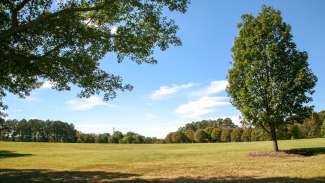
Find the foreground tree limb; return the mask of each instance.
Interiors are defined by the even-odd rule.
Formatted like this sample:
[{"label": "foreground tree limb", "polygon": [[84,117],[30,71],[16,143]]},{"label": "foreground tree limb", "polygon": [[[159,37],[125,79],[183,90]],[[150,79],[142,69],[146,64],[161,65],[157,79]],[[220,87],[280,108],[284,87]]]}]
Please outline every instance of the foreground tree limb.
[{"label": "foreground tree limb", "polygon": [[117,0],[72,0],[62,1],[46,0],[42,1],[26,0],[18,0],[16,1],[0,1],[0,8],[0,116],[4,114],[6,107],[2,100],[8,92],[23,97],[29,95],[32,90],[40,87],[43,81],[50,80],[56,90],[69,90],[72,85],[78,86],[81,90],[79,97],[87,97],[97,94],[103,95],[105,100],[109,100],[115,97],[117,91],[131,90],[133,86],[123,83],[121,78],[101,69],[98,61],[108,53],[115,53],[119,63],[127,58],[139,64],[146,63],[157,63],[156,59],[152,57],[155,47],[165,51],[169,46],[176,46],[181,45],[181,41],[176,35],[178,29],[173,20],[163,15],[163,9],[185,13],[189,0],[154,0],[150,1],[138,0],[123,1]]}]

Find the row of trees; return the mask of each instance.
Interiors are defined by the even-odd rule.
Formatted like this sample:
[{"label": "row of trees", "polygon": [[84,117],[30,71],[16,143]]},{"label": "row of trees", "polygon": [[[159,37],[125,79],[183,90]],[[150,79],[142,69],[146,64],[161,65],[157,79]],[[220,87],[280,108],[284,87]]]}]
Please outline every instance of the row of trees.
[{"label": "row of trees", "polygon": [[[0,140],[9,141],[40,142],[67,142],[90,143],[111,143],[116,144],[120,143],[131,144],[173,143],[206,143],[225,142],[256,141],[271,140],[270,135],[260,128],[256,128],[249,124],[242,122],[242,128],[235,125],[230,118],[220,119],[214,120],[205,120],[189,123],[184,126],[179,128],[176,132],[172,132],[167,135],[165,139],[160,139],[153,137],[148,137],[132,132],[123,133],[119,131],[114,131],[113,133],[91,134],[83,133],[76,130],[73,124],[60,121],[44,121],[36,119],[26,120],[0,120]],[[279,139],[291,139],[310,138],[325,137],[325,110],[318,113],[314,113],[308,118],[307,118],[301,123],[296,122],[282,127],[277,130],[277,135]]]},{"label": "row of trees", "polygon": [[38,142],[75,142],[76,138],[76,132],[75,128],[73,124],[69,124],[61,121],[44,121],[36,119],[27,120],[23,119],[19,121],[17,120],[2,120],[0,117],[0,139],[8,141],[15,141]]},{"label": "row of trees", "polygon": [[4,120],[0,118],[0,140],[7,141],[39,142],[68,142],[91,143],[163,143],[163,140],[153,137],[146,137],[142,135],[132,132],[128,132],[124,134],[119,131],[114,131],[111,135],[110,133],[96,134],[89,134],[80,132],[75,129],[74,125],[65,122],[59,121],[54,121],[46,120],[46,121],[35,119],[27,120],[23,119],[19,121],[20,120]]},{"label": "row of trees", "polygon": [[[271,140],[270,135],[260,128],[255,128],[251,125],[246,123],[240,128],[233,123],[230,118],[225,119],[211,120],[206,120],[189,123],[175,132],[171,132],[166,136],[165,141],[168,143],[196,143],[219,142],[233,142],[256,141]],[[325,111],[317,113],[313,113],[309,118],[307,118],[301,123],[296,122],[282,127],[277,130],[277,135],[279,139],[291,139],[310,138],[325,137]]]},{"label": "row of trees", "polygon": [[89,134],[77,132],[77,135],[76,142],[81,143],[102,143],[123,144],[147,144],[160,143],[164,143],[164,140],[156,138],[157,137],[146,137],[142,135],[132,132],[128,132],[124,134],[122,132],[118,131],[114,131],[112,134],[108,133],[98,134]]}]

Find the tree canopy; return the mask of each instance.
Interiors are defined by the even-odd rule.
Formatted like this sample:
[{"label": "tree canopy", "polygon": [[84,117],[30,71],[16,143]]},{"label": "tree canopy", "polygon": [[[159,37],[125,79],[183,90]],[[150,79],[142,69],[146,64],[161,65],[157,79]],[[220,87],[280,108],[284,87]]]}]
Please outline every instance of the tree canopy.
[{"label": "tree canopy", "polygon": [[274,147],[277,152],[278,148],[276,138],[276,130],[282,125],[294,120],[300,121],[310,114],[312,107],[307,104],[312,100],[311,95],[314,91],[313,89],[316,83],[317,79],[310,69],[307,61],[308,57],[307,52],[298,50],[292,38],[291,27],[282,20],[280,11],[264,5],[261,11],[257,16],[246,14],[242,16],[242,21],[238,24],[239,34],[235,39],[232,51],[233,62],[232,67],[229,71],[228,78],[229,85],[227,89],[228,93],[232,99],[232,104],[240,110],[244,118],[250,121],[256,126],[263,128],[266,132],[270,134],[274,143]]},{"label": "tree canopy", "polygon": [[178,29],[173,20],[164,15],[162,10],[177,11],[183,13],[187,10],[188,0],[152,0],[148,1],[138,0],[121,1],[117,0],[68,0],[64,1],[46,0],[41,1],[23,0],[5,0],[0,2],[0,110],[2,115],[6,107],[2,99],[8,92],[22,97],[29,95],[32,90],[38,88],[46,79],[52,83],[54,89],[61,90],[69,90],[73,84],[81,88],[80,97],[88,97],[95,94],[103,94],[105,101],[115,97],[117,90],[128,90],[133,89],[131,85],[123,83],[121,77],[108,72],[101,69],[98,61],[108,53],[116,53],[118,62],[128,58],[138,64],[145,63],[157,63],[156,59],[152,56],[155,48],[166,49],[171,45],[180,45],[181,41],[176,35]]}]

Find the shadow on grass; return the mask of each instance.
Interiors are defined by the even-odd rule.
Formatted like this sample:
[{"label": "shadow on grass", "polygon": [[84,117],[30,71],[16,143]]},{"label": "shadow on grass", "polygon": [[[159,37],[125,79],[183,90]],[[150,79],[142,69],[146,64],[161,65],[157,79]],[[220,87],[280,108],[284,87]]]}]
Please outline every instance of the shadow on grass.
[{"label": "shadow on grass", "polygon": [[17,153],[13,151],[1,150],[0,151],[0,159],[5,158],[10,158],[19,157],[30,156],[33,154],[27,154]]},{"label": "shadow on grass", "polygon": [[115,172],[91,171],[53,171],[49,170],[29,169],[0,169],[0,183],[43,183],[41,182],[49,183],[85,183],[92,182],[90,183],[97,182],[108,182],[114,180],[123,179],[125,180],[140,175],[136,174],[123,173]]},{"label": "shadow on grass", "polygon": [[99,182],[102,183],[106,182],[121,183],[212,183],[216,182],[220,183],[238,183],[242,182],[249,183],[274,183],[272,182],[281,183],[293,182],[298,183],[325,183],[325,177],[309,178],[310,179],[298,178],[282,177],[264,178],[242,177],[234,177],[212,178],[207,179],[197,178],[191,178],[183,177],[185,178],[167,179],[143,179],[139,178],[140,174],[121,173],[117,172],[89,171],[57,171],[30,169],[26,170],[0,169],[0,183],[38,183],[42,182],[51,183],[95,183]]},{"label": "shadow on grass", "polygon": [[321,154],[325,154],[325,147],[316,147],[312,148],[300,148],[287,150],[283,151],[289,154],[292,154],[304,156],[312,156]]}]

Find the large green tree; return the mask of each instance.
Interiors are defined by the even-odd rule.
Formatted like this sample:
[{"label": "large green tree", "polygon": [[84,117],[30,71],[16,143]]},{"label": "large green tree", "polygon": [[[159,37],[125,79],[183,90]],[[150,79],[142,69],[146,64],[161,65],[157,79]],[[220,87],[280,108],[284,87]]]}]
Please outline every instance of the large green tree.
[{"label": "large green tree", "polygon": [[317,79],[310,69],[307,60],[308,56],[305,51],[299,51],[292,39],[291,28],[287,23],[283,22],[280,11],[276,10],[271,7],[263,6],[261,12],[256,16],[246,14],[242,16],[242,20],[239,24],[239,34],[235,39],[234,45],[232,49],[232,56],[233,58],[232,67],[229,71],[228,78],[229,85],[227,88],[228,93],[232,99],[232,104],[240,110],[244,118],[252,122],[252,124],[265,130],[270,136],[274,143],[274,150],[278,152],[277,136],[276,132],[279,127],[288,123],[294,120],[300,120],[310,114],[312,107],[307,104],[312,100],[311,95]]},{"label": "large green tree", "polygon": [[178,28],[173,20],[164,15],[165,10],[176,11],[185,13],[189,0],[67,0],[63,1],[51,0],[2,0],[0,4],[0,109],[1,115],[6,107],[2,100],[8,92],[23,97],[28,95],[34,89],[40,87],[43,81],[48,80],[52,82],[54,90],[69,90],[73,84],[81,88],[80,97],[88,97],[95,94],[104,94],[104,99],[108,100],[115,96],[117,90],[130,90],[132,86],[122,83],[122,78],[101,69],[98,61],[108,53],[116,53],[118,62],[121,62],[127,58],[139,64],[144,63],[157,63],[153,55],[154,48],[166,49],[171,45],[181,45],[180,41],[176,34]]}]

